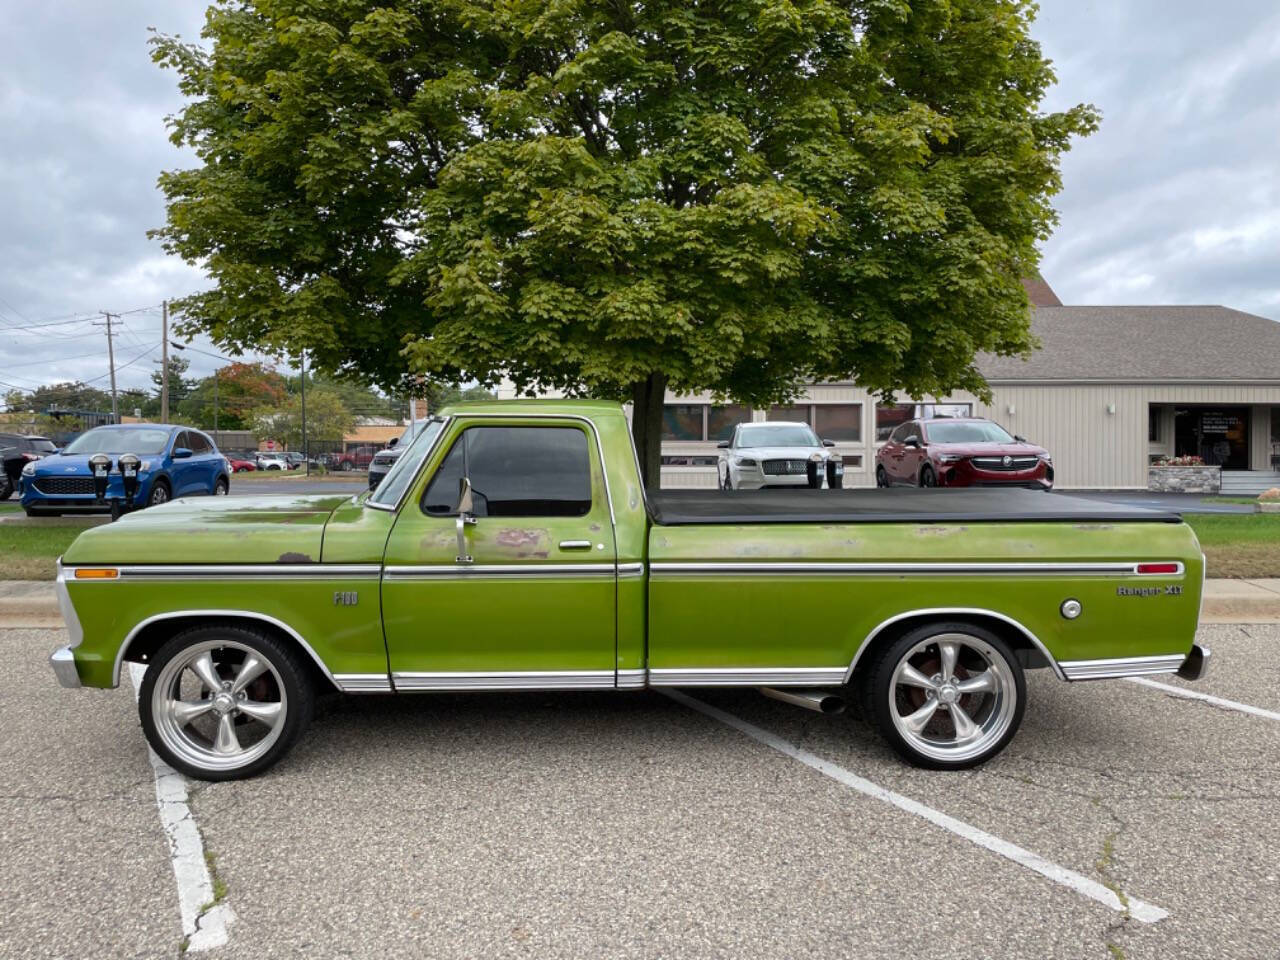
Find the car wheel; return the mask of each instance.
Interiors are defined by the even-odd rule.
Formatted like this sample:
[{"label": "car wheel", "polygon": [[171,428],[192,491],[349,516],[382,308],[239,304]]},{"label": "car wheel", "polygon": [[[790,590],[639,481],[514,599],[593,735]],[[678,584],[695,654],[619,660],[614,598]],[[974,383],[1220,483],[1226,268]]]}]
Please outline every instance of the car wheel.
[{"label": "car wheel", "polygon": [[914,629],[882,649],[862,678],[862,714],[873,722],[891,747],[912,765],[933,769],[962,769],[977,766],[999,753],[1014,736],[1022,720],[1026,700],[1024,674],[1009,646],[998,636],[982,627],[965,623],[933,623]]},{"label": "car wheel", "polygon": [[353,464],[349,461],[343,461],[340,466],[340,469],[344,472],[350,472],[353,468]]},{"label": "car wheel", "polygon": [[215,483],[213,491],[213,496],[226,496],[229,491],[229,483],[226,477],[219,477]]},{"label": "car wheel", "polygon": [[720,486],[723,491],[732,491],[733,489],[731,473],[727,464],[726,463],[721,481]]},{"label": "car wheel", "polygon": [[919,485],[922,487],[937,487],[937,477],[932,467],[926,465],[922,470],[920,474]]},{"label": "car wheel", "polygon": [[9,479],[7,475],[0,474],[0,501],[8,500],[14,491],[14,485]]},{"label": "car wheel", "polygon": [[203,780],[229,780],[254,776],[274,764],[291,748],[311,720],[315,693],[305,664],[294,650],[270,633],[230,625],[196,627],[180,633],[163,646],[150,661],[139,692],[139,714],[147,740],[159,756],[180,773]]},{"label": "car wheel", "polygon": [[167,482],[163,480],[158,480],[153,483],[147,498],[146,506],[151,507],[160,505],[169,501],[171,497],[171,492]]},{"label": "car wheel", "polygon": [[29,507],[23,507],[25,514],[28,518],[34,518],[43,516],[52,515],[45,512]]},{"label": "car wheel", "polygon": [[886,471],[883,465],[877,465],[875,472],[876,486],[880,488],[888,488],[890,485]]}]

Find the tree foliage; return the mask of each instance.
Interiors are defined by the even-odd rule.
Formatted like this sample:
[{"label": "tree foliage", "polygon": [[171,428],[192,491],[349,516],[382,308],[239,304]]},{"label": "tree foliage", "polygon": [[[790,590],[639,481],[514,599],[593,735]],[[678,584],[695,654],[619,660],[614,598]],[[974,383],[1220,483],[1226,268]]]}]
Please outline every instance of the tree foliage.
[{"label": "tree foliage", "polygon": [[159,232],[169,250],[205,265],[218,285],[184,301],[187,323],[229,346],[311,351],[317,368],[398,384],[409,369],[448,380],[512,381],[524,391],[545,387],[632,400],[647,474],[655,477],[663,390],[702,391],[755,404],[784,399],[804,380],[851,378],[873,391],[988,393],[973,360],[978,353],[1019,354],[1033,346],[1021,278],[1037,268],[1037,246],[1053,226],[1060,153],[1098,122],[1092,107],[1043,114],[1039,105],[1054,76],[1029,32],[1035,7],[1023,0],[652,0],[643,4],[602,0],[223,0],[210,9],[204,36],[210,49],[157,37],[154,58],[177,71],[189,104],[173,121],[173,139],[194,149],[203,164],[161,176],[169,220]]},{"label": "tree foliage", "polygon": [[252,429],[255,412],[261,408],[277,406],[283,403],[287,394],[285,378],[271,367],[260,363],[235,362],[218,369],[214,374],[199,381],[178,407],[178,413],[183,422],[191,422],[208,429],[216,428],[223,430]]},{"label": "tree foliage", "polygon": [[[337,391],[320,386],[314,390],[308,389],[306,397],[306,416],[307,436],[309,440],[338,441],[353,428],[355,418],[345,406]],[[283,443],[286,449],[302,450],[302,403],[300,394],[291,394],[283,404],[262,408],[252,415],[252,428],[260,438],[271,438]]]}]

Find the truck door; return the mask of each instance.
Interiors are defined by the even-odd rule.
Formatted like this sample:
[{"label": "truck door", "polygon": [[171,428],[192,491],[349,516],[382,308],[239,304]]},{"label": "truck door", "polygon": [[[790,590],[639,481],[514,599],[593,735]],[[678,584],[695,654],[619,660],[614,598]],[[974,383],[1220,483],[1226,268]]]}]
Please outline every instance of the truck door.
[{"label": "truck door", "polygon": [[[390,666],[396,690],[499,689],[558,689],[615,686],[616,657],[616,545],[598,445],[588,425],[573,419],[541,418],[464,418],[452,423],[440,446],[445,452],[416,501],[403,504],[387,544],[382,585],[382,611]],[[465,478],[470,488],[470,504],[460,503],[460,484]]]}]

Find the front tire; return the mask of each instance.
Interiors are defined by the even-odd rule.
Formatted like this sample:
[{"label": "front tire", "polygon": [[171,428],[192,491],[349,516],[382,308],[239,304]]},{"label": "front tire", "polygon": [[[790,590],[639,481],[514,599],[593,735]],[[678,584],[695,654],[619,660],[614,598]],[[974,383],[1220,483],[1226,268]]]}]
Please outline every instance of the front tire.
[{"label": "front tire", "polygon": [[159,479],[153,482],[151,489],[148,494],[146,506],[150,507],[157,506],[167,502],[171,499],[171,492],[167,481]]},{"label": "front tire", "polygon": [[149,744],[166,763],[187,776],[210,781],[249,778],[267,769],[284,756],[309,724],[314,706],[314,688],[305,664],[294,650],[272,634],[238,625],[197,626],[173,637],[152,658],[139,691],[139,716]]},{"label": "front tire", "polygon": [[921,470],[919,482],[919,486],[923,488],[928,487],[937,487],[937,478],[932,466],[927,465]]},{"label": "front tire", "polygon": [[883,465],[877,465],[875,472],[876,487],[881,488],[888,488],[890,485],[886,471]]},{"label": "front tire", "polygon": [[910,631],[880,650],[860,682],[863,714],[873,722],[889,745],[912,765],[930,769],[955,770],[974,767],[997,755],[1013,738],[1022,721],[1026,697],[1024,674],[1008,644],[991,631],[966,622],[930,623]]}]

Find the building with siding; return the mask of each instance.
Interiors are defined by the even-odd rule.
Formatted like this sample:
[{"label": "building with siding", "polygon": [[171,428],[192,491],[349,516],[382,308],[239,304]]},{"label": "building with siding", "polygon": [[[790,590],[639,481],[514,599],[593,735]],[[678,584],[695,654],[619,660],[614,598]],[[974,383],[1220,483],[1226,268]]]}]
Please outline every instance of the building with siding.
[{"label": "building with siding", "polygon": [[1151,484],[1151,464],[1165,457],[1195,456],[1221,468],[1223,492],[1255,493],[1280,484],[1280,323],[1220,306],[1063,306],[1047,283],[1038,278],[1025,284],[1033,305],[1032,329],[1042,346],[1027,359],[981,356],[977,364],[993,390],[990,404],[964,392],[916,400],[903,396],[886,405],[852,382],[811,384],[794,405],[764,409],[715,405],[709,396],[668,396],[664,417],[663,487],[717,487],[717,441],[729,438],[736,422],[773,419],[807,421],[845,457],[845,486],[874,486],[875,450],[896,426],[915,417],[935,414],[984,416],[1052,451],[1057,487],[1068,489],[1145,489]]}]

